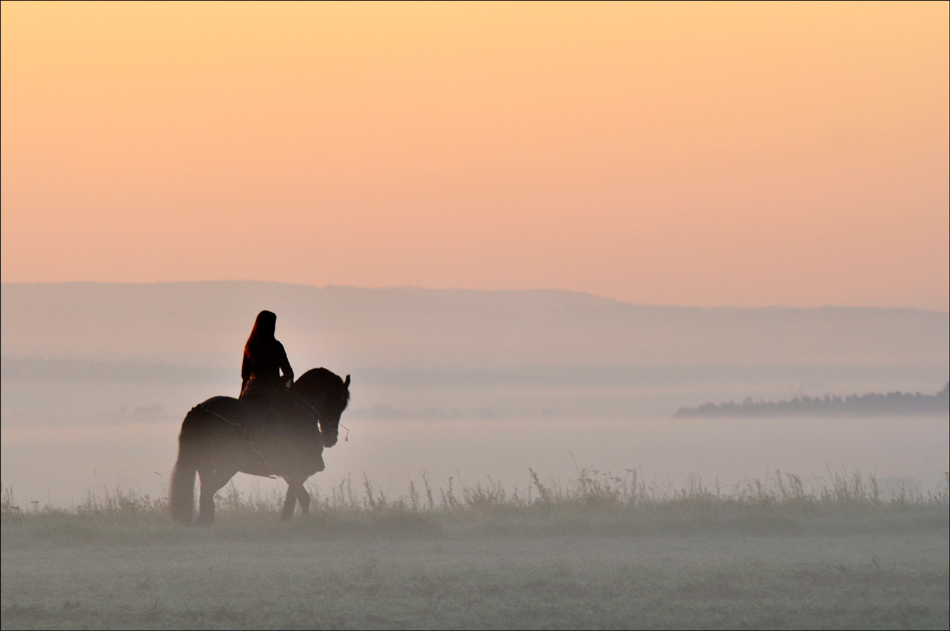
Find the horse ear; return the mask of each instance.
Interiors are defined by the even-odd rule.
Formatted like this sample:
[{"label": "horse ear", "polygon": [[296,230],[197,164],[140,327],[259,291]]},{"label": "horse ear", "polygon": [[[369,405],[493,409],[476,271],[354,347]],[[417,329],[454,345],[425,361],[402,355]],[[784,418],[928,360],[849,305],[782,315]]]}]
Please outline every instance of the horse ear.
[{"label": "horse ear", "polygon": [[350,384],[350,375],[348,374],[345,379],[344,384],[344,386],[348,388]]}]

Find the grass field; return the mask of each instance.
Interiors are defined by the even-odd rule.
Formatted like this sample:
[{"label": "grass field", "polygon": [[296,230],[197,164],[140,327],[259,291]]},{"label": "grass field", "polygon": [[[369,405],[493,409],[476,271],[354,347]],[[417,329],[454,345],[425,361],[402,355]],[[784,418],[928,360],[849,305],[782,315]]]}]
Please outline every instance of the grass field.
[{"label": "grass field", "polygon": [[950,522],[946,487],[926,495],[906,490],[884,496],[873,478],[852,474],[805,486],[796,476],[780,475],[726,491],[706,488],[698,478],[682,489],[660,489],[640,482],[633,471],[621,477],[585,470],[571,483],[544,485],[537,477],[531,489],[510,492],[495,484],[472,488],[434,487],[422,478],[407,497],[387,498],[369,484],[344,483],[316,496],[313,514],[279,523],[279,497],[243,496],[232,488],[219,496],[218,524],[208,529],[173,526],[162,502],[126,491],[102,490],[73,508],[19,507],[10,490],[4,494],[2,522],[2,628],[94,627],[325,628],[369,627],[714,628],[944,628],[950,627]]}]

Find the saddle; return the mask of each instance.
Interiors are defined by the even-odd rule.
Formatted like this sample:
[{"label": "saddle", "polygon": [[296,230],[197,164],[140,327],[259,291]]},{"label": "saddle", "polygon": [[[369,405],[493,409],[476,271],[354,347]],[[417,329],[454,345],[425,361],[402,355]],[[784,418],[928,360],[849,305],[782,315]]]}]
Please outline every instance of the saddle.
[{"label": "saddle", "polygon": [[[243,389],[240,398],[251,408],[241,424],[245,435],[248,448],[256,458],[261,459],[272,472],[277,473],[272,463],[281,462],[280,471],[291,469],[323,471],[324,467],[321,442],[318,428],[304,428],[293,421],[302,413],[281,381],[257,379],[252,375]],[[308,440],[307,429],[316,433],[314,441]],[[315,449],[311,442],[321,445],[321,449]]]},{"label": "saddle", "polygon": [[252,374],[244,386],[240,394],[239,399],[247,402],[271,407],[283,402],[286,400],[287,388],[279,379],[262,379]]}]

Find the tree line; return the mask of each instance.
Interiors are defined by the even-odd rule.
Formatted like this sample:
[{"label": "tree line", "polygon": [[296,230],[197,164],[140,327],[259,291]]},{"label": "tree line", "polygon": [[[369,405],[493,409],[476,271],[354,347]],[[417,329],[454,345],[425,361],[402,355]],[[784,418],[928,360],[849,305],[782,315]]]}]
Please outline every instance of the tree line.
[{"label": "tree line", "polygon": [[750,396],[740,403],[730,402],[717,404],[705,403],[695,408],[683,407],[675,412],[674,417],[734,416],[827,415],[846,415],[861,416],[886,415],[945,414],[950,412],[950,381],[935,395],[905,393],[898,391],[887,393],[871,393],[859,396],[855,394],[845,397],[826,394],[822,397],[798,396],[791,400],[771,401],[754,401]]}]

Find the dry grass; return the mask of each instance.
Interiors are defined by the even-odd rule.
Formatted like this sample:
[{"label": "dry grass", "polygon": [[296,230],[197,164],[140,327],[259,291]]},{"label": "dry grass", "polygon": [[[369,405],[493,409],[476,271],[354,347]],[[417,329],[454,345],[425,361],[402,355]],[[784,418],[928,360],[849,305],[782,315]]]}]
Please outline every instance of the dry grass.
[{"label": "dry grass", "polygon": [[[645,482],[634,469],[621,476],[595,470],[581,470],[574,481],[545,483],[530,468],[532,483],[527,489],[509,488],[491,481],[463,487],[449,477],[446,485],[434,486],[425,473],[410,483],[408,496],[391,497],[365,477],[361,485],[348,478],[328,488],[309,483],[312,501],[311,516],[297,515],[290,524],[277,524],[284,497],[278,491],[242,493],[231,483],[216,496],[218,523],[207,536],[269,540],[275,538],[404,537],[539,536],[566,534],[607,535],[752,533],[771,534],[906,532],[944,532],[950,530],[948,480],[935,491],[924,492],[912,487],[883,492],[874,475],[829,473],[828,478],[804,482],[800,477],[776,471],[774,475],[729,488],[708,487],[700,476],[690,476],[682,489]],[[64,541],[78,535],[80,541],[102,537],[134,537],[144,542],[153,534],[162,542],[178,536],[184,540],[204,535],[179,533],[169,522],[166,497],[150,497],[122,487],[101,487],[98,492],[88,492],[81,503],[64,507],[17,504],[12,488],[5,488],[2,497],[2,521],[5,541],[16,537],[23,545],[37,533],[46,539],[62,529]]]}]

